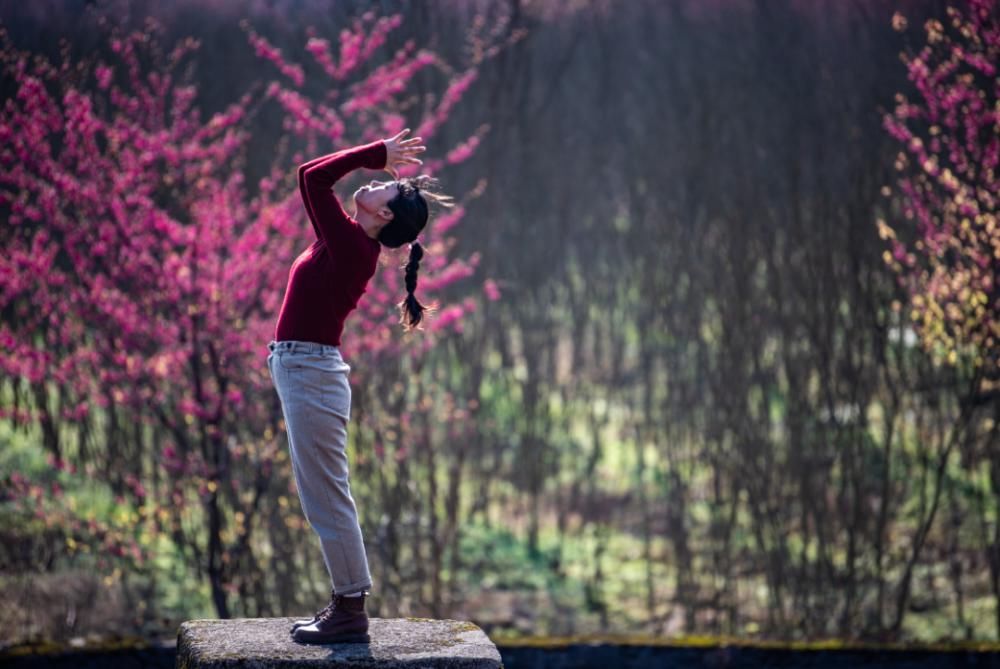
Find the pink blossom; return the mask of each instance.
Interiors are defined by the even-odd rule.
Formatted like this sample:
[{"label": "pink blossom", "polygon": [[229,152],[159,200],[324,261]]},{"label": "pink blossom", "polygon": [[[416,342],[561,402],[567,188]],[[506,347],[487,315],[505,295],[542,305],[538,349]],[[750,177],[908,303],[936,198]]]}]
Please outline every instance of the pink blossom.
[{"label": "pink blossom", "polygon": [[479,143],[479,138],[475,136],[464,143],[459,145],[447,154],[445,160],[447,163],[452,164],[463,162],[472,156]]},{"label": "pink blossom", "polygon": [[460,320],[464,314],[463,308],[459,305],[453,305],[439,312],[437,316],[433,319],[432,326],[432,330],[439,331],[447,328]]},{"label": "pink blossom", "polygon": [[329,77],[334,78],[338,77],[338,71],[331,55],[329,41],[327,40],[313,37],[306,44],[306,50],[310,52]]},{"label": "pink blossom", "polygon": [[[56,384],[65,392],[60,422],[88,420],[92,407],[114,408],[144,433],[151,425],[166,442],[152,460],[165,471],[165,501],[178,507],[214,465],[199,448],[275,432],[277,424],[261,348],[271,335],[291,263],[312,237],[287,158],[264,167],[260,184],[245,183],[247,171],[234,169],[248,144],[258,105],[272,105],[292,136],[275,138],[276,144],[292,139],[313,156],[331,150],[351,132],[375,137],[392,134],[413,121],[398,110],[416,73],[438,62],[438,56],[407,41],[386,62],[373,61],[402,17],[365,14],[336,45],[314,37],[304,46],[333,86],[338,95],[309,97],[300,91],[306,71],[253,31],[249,31],[250,49],[279,70],[279,80],[255,89],[208,119],[197,106],[198,86],[182,82],[180,56],[199,47],[195,40],[179,40],[162,68],[151,71],[149,31],[116,36],[107,63],[81,62],[80,77],[67,77],[8,46],[6,61],[16,73],[11,97],[0,111],[0,136],[14,160],[0,182],[0,199],[18,233],[9,235],[0,262],[0,305],[13,316],[0,325],[1,367],[11,377]],[[479,296],[460,297],[409,341],[399,336],[397,303],[404,293],[400,268],[377,274],[350,346],[359,351],[359,372],[379,356],[417,355],[435,344],[437,331],[461,332],[463,317],[477,309]],[[452,257],[454,227],[466,212],[460,206],[438,217],[424,236],[429,253],[421,268],[420,298],[473,276],[479,257]],[[474,77],[471,70],[450,84],[433,115],[441,124]],[[481,137],[479,132],[445,156],[455,163],[471,156]],[[40,420],[37,409],[4,407],[4,412],[25,423]],[[134,496],[159,495],[134,475],[126,481]],[[181,443],[198,444],[180,455]]]},{"label": "pink blossom", "polygon": [[287,62],[284,58],[280,49],[272,45],[263,37],[249,29],[249,41],[254,48],[257,55],[271,62],[281,73],[290,78],[296,86],[301,87],[304,82],[304,74],[302,69],[299,65]]},{"label": "pink blossom", "polygon": [[111,68],[105,65],[100,65],[95,69],[95,74],[98,84],[98,88],[105,91],[110,85],[113,72]]},{"label": "pink blossom", "polygon": [[483,285],[483,289],[488,299],[492,301],[497,301],[500,297],[500,292],[496,282],[492,279],[486,279]]}]

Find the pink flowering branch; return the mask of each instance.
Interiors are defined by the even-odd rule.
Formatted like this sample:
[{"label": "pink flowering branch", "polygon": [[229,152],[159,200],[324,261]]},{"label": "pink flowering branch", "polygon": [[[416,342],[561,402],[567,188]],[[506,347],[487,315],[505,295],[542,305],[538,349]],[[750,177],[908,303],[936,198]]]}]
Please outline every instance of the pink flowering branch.
[{"label": "pink flowering branch", "polygon": [[[964,12],[949,6],[947,24],[933,18],[925,23],[927,42],[918,53],[904,55],[909,78],[920,98],[913,103],[902,94],[896,95],[896,109],[884,117],[885,130],[902,145],[894,166],[901,174],[896,186],[902,217],[891,225],[884,217],[877,220],[880,237],[889,245],[883,256],[909,294],[910,317],[921,337],[924,348],[955,364],[963,360],[995,370],[1000,364],[1000,230],[996,217],[1000,192],[997,170],[1000,159],[1000,76],[1000,23],[993,0],[971,0]],[[906,29],[906,19],[897,12],[892,24],[899,31]]]},{"label": "pink flowering branch", "polygon": [[[33,401],[2,409],[5,419],[41,425],[45,448],[61,463],[60,429],[64,424],[92,436],[107,463],[104,473],[86,472],[113,487],[120,504],[148,510],[150,520],[179,544],[210,547],[194,567],[204,569],[220,616],[227,617],[225,596],[239,579],[239,552],[246,549],[250,524],[227,527],[228,518],[250,517],[270,479],[279,443],[272,385],[262,365],[293,259],[309,241],[309,227],[293,179],[297,159],[397,132],[412,123],[407,86],[417,72],[447,72],[439,56],[406,43],[385,65],[362,69],[400,23],[401,16],[377,18],[369,11],[341,35],[336,48],[313,34],[304,49],[314,57],[299,65],[245,25],[252,50],[281,74],[275,82],[260,81],[231,105],[208,117],[197,107],[198,89],[184,67],[199,48],[197,40],[183,39],[163,54],[158,24],[125,34],[115,27],[100,55],[56,63],[16,50],[1,32],[0,75],[11,94],[0,109],[0,206],[6,215],[0,233],[5,252],[0,257],[0,371]],[[434,216],[419,238],[426,248],[418,288],[421,301],[441,308],[419,338],[399,335],[397,302],[405,295],[400,253],[384,252],[384,266],[359,306],[349,346],[369,355],[368,362],[406,350],[418,357],[440,337],[461,332],[466,316],[500,294],[494,282],[461,299],[452,296],[474,276],[480,256],[452,257],[466,203],[486,186],[483,180],[455,209]],[[302,154],[275,160],[258,184],[245,184],[243,162],[257,109],[268,103],[279,105],[288,137],[306,145]],[[472,67],[440,87],[445,91],[432,110],[427,135],[442,125],[476,78]],[[444,146],[422,167],[428,172],[472,158],[486,126],[455,146]],[[306,75],[314,64],[330,86],[319,101],[306,92]],[[60,497],[64,487],[42,487],[26,479],[11,483],[22,494]],[[191,540],[176,528],[207,518],[210,540]],[[149,461],[157,468],[156,484],[142,478]],[[283,486],[292,492],[292,477],[285,461]],[[135,552],[125,541],[121,556]],[[290,509],[288,523],[302,520]]]},{"label": "pink flowering branch", "polygon": [[[0,367],[6,377],[26,380],[37,401],[32,408],[13,417],[42,423],[45,434],[58,435],[58,423],[73,423],[90,434],[97,413],[112,431],[133,423],[168,435],[177,457],[164,459],[167,490],[150,490],[137,484],[142,461],[116,463],[107,473],[140,504],[155,496],[178,514],[178,500],[167,497],[192,485],[200,487],[198,499],[210,514],[222,503],[221,482],[263,490],[276,440],[234,454],[233,437],[273,432],[273,415],[257,398],[270,387],[263,374],[246,372],[258,367],[280,303],[286,268],[296,252],[288,234],[298,214],[293,197],[270,186],[283,169],[278,165],[260,185],[260,196],[249,200],[239,167],[249,133],[245,125],[256,104],[251,93],[205,121],[193,103],[196,87],[174,75],[197,44],[185,39],[164,58],[149,37],[160,29],[154,23],[142,31],[112,35],[112,62],[53,63],[15,49],[3,33],[3,76],[14,94],[0,112],[0,204],[10,212],[0,233],[5,251],[0,258],[0,309],[11,316],[0,323]],[[219,570],[211,575],[213,588],[220,592],[231,575]],[[248,514],[247,504],[234,494],[228,503]],[[57,437],[46,444],[56,454],[60,446]],[[55,385],[57,401],[49,401],[48,388]],[[108,441],[123,441],[126,435],[110,433]],[[82,76],[64,76],[71,66]],[[230,548],[218,542],[215,550],[224,552]]]},{"label": "pink flowering branch", "polygon": [[[303,82],[293,81],[294,87],[275,80],[267,88],[268,98],[279,102],[286,114],[285,129],[305,141],[305,151],[296,158],[303,159],[353,143],[358,143],[393,134],[411,124],[403,110],[413,76],[433,66],[439,72],[451,71],[437,54],[427,49],[417,49],[412,39],[401,44],[387,61],[369,69],[367,75],[350,81],[347,77],[386,43],[390,32],[401,24],[401,15],[378,17],[370,10],[340,31],[338,42],[340,49],[337,59],[330,41],[310,28],[304,50],[317,68],[306,76],[311,88],[330,91],[318,98],[302,92]],[[417,286],[421,301],[437,309],[427,316],[426,338],[445,328],[431,326],[435,319],[443,318],[446,325],[474,309],[438,303],[448,287],[472,277],[478,258],[460,259],[448,256],[455,243],[451,236],[468,209],[462,205],[435,213],[419,238],[426,250]],[[345,353],[367,353],[374,357],[396,355],[400,350],[397,303],[406,295],[400,265],[406,260],[400,253],[384,250],[384,265],[357,306],[355,336],[344,343]],[[444,91],[414,136],[428,138],[443,124],[476,79],[477,69],[472,66],[459,75],[443,82]],[[424,156],[424,164],[400,167],[400,175],[433,174],[443,166],[461,164],[471,158],[489,126],[484,125],[453,147],[441,147],[441,157]],[[282,71],[289,61],[274,48],[269,48],[247,24],[243,26],[258,55]],[[412,354],[425,350],[413,342]],[[318,87],[312,78],[325,82]]]}]

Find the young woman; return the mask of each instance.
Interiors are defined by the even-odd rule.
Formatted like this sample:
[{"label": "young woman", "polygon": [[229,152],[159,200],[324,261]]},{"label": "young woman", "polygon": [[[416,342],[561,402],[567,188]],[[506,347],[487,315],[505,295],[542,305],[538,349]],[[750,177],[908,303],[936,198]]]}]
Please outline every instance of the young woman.
[{"label": "young woman", "polygon": [[[298,182],[304,206],[317,238],[292,264],[273,339],[269,344],[268,369],[280,399],[299,499],[308,522],[319,537],[322,553],[332,584],[331,601],[310,619],[296,621],[291,630],[294,640],[311,643],[370,641],[365,603],[372,582],[355,504],[350,491],[346,447],[351,402],[350,367],[340,354],[340,342],[346,316],[354,310],[376,268],[381,246],[396,248],[410,242],[409,259],[404,270],[408,296],[398,305],[405,330],[419,326],[425,307],[415,298],[416,274],[423,251],[416,238],[426,225],[429,210],[424,196],[449,207],[451,198],[421,191],[436,181],[426,176],[399,179],[397,166],[423,163],[415,154],[425,150],[419,137],[404,139],[408,128],[394,136],[316,158],[298,167]],[[384,169],[394,177],[392,181],[373,181],[353,192],[353,215],[346,214],[331,187],[342,177],[358,167]]]}]

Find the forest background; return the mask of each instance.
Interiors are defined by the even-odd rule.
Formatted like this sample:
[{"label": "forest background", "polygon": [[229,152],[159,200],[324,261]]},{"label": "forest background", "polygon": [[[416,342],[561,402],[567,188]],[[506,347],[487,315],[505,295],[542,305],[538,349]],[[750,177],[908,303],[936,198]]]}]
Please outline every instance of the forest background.
[{"label": "forest background", "polygon": [[735,635],[772,638],[997,639],[1000,628],[1000,407],[997,388],[1000,233],[996,221],[998,11],[995,2],[685,1],[170,2],[50,2],[4,4],[0,176],[0,343],[0,599],[0,638],[69,637],[115,629],[169,638],[186,618],[295,615],[319,608],[329,588],[318,546],[298,507],[280,412],[264,361],[291,261],[312,239],[295,187],[295,167],[305,159],[411,127],[428,145],[425,164],[461,206],[432,214],[417,295],[439,307],[421,331],[404,334],[396,321],[404,257],[390,252],[344,335],[343,353],[352,365],[351,476],[375,580],[368,613],[470,619],[494,636],[589,631]]}]

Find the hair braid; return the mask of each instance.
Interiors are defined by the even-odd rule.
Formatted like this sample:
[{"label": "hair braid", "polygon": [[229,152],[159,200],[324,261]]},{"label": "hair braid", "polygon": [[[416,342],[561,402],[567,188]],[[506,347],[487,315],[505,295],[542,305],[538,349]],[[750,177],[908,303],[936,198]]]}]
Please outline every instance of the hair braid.
[{"label": "hair braid", "polygon": [[400,323],[404,324],[404,331],[409,331],[417,327],[420,323],[424,313],[428,308],[421,304],[414,295],[417,284],[417,272],[419,268],[420,261],[423,256],[423,248],[419,241],[414,241],[410,246],[409,258],[405,266],[405,284],[407,292],[407,297],[397,305],[401,312]]}]

